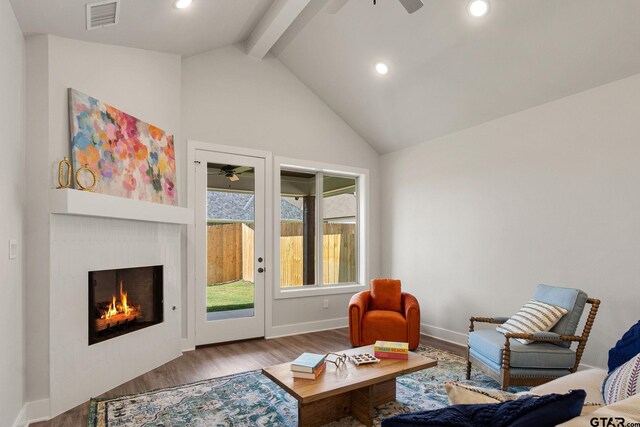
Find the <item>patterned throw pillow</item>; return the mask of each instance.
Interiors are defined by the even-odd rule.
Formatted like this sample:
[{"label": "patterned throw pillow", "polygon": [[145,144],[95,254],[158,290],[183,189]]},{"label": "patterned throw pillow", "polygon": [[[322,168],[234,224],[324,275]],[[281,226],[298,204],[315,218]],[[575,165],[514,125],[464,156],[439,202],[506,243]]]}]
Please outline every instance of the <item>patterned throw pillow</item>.
[{"label": "patterned throw pillow", "polygon": [[603,396],[607,405],[623,400],[640,393],[640,353],[610,373],[603,383]]},{"label": "patterned throw pillow", "polygon": [[[535,300],[531,300],[521,308],[519,312],[515,314],[506,322],[495,329],[503,334],[510,333],[518,333],[529,334],[549,331],[568,311],[566,309]],[[523,339],[518,339],[518,341],[524,344],[529,344],[534,341]]]},{"label": "patterned throw pillow", "polygon": [[[451,405],[464,404],[499,403],[531,396],[539,396],[549,394],[564,394],[576,389],[585,389],[580,383],[578,387],[570,388],[565,388],[561,385],[556,387],[558,391],[535,392],[535,388],[527,392],[512,393],[496,389],[486,388],[455,382],[446,382],[444,386]],[[588,414],[595,411],[603,406],[601,402],[601,390],[598,389],[593,391],[599,395],[600,402],[592,402],[585,400],[581,415]],[[587,394],[587,399],[589,396],[589,391],[585,390]]]},{"label": "patterned throw pillow", "polygon": [[447,382],[444,384],[450,405],[461,404],[498,403],[517,399],[521,397],[529,395],[528,393],[512,393],[496,389],[479,387],[455,382]]},{"label": "patterned throw pillow", "polygon": [[[538,387],[534,388],[528,392],[522,391],[519,393],[511,393],[497,389],[472,386],[472,385],[455,382],[446,382],[444,385],[450,405],[466,405],[482,403],[500,403],[531,396],[543,396],[546,394],[563,394],[568,393],[572,390],[584,389],[580,383],[577,387],[570,388],[556,387],[558,391],[549,391],[541,393],[534,392]],[[589,390],[585,390],[587,394],[580,415],[587,415],[603,407],[601,387],[600,387],[593,391],[598,394],[599,402],[591,402],[586,400],[589,396]],[[602,385],[602,379],[599,384]]]}]

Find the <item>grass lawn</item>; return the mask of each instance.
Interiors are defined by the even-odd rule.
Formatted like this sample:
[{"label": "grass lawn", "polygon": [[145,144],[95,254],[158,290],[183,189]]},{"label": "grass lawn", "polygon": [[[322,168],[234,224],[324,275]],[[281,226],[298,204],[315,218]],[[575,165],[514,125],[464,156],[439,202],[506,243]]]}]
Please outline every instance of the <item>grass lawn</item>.
[{"label": "grass lawn", "polygon": [[240,280],[240,281],[223,284],[207,285],[207,312],[212,312],[254,308],[254,283],[248,281]]}]

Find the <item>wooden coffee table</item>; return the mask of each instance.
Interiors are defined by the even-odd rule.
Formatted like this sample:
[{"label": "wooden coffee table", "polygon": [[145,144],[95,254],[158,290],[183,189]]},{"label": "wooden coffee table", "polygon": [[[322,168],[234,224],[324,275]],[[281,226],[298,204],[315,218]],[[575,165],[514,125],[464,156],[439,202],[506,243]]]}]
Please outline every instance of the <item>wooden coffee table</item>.
[{"label": "wooden coffee table", "polygon": [[[345,367],[337,368],[331,363],[327,363],[325,371],[317,380],[293,379],[289,362],[262,369],[263,373],[291,395],[298,401],[298,425],[305,427],[318,426],[351,415],[369,427],[373,424],[374,407],[396,400],[396,377],[435,366],[438,361],[410,352],[408,360],[392,359],[381,359],[381,363],[357,366],[348,360]],[[343,354],[374,353],[373,346],[365,346],[337,352]]]}]

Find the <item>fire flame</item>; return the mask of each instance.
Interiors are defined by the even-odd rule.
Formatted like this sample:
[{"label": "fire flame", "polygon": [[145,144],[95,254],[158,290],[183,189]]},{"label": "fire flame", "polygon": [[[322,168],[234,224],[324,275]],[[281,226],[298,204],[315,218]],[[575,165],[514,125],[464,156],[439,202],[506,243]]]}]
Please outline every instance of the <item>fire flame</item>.
[{"label": "fire flame", "polygon": [[120,294],[122,305],[122,309],[125,314],[128,315],[131,313],[131,308],[128,306],[127,301],[127,292],[123,292],[123,283],[121,279],[120,286]]},{"label": "fire flame", "polygon": [[125,315],[129,315],[133,309],[127,305],[127,292],[123,292],[123,282],[121,279],[120,286],[120,293],[121,309],[122,310],[118,311],[117,300],[115,295],[112,296],[112,302],[110,306],[109,305],[109,310],[105,313],[104,318],[108,319],[120,313],[124,313]]},{"label": "fire flame", "polygon": [[112,296],[112,303],[109,308],[109,309],[106,314],[105,312],[104,318],[107,319],[117,315],[118,312],[116,306],[116,297],[114,296]]}]

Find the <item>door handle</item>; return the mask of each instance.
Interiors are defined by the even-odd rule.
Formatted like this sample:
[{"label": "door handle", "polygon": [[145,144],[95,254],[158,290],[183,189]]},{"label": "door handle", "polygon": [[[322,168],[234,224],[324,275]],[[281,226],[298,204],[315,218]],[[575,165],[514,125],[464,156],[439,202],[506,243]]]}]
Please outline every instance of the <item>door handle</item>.
[{"label": "door handle", "polygon": [[259,269],[258,267],[258,272],[261,273],[265,272],[264,271],[264,268],[260,267]]}]

